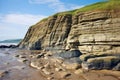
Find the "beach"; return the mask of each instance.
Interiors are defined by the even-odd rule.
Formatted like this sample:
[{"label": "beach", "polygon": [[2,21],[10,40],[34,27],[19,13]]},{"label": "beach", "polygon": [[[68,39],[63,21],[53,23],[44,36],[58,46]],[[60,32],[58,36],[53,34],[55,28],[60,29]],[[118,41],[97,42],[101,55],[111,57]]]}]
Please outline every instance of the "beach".
[{"label": "beach", "polygon": [[18,58],[15,57],[16,54],[20,54],[18,53],[20,52],[14,49],[0,49],[0,80],[47,80],[45,79],[41,76],[40,75],[40,74],[39,70],[33,68],[28,65],[29,61],[28,63],[24,63],[20,62]]},{"label": "beach", "polygon": [[[31,61],[32,63],[32,58],[37,55],[40,53],[43,53],[43,51],[31,51],[27,50],[11,49],[0,49],[0,80],[74,80],[72,79],[77,80],[109,80],[107,79],[112,80],[120,80],[120,73],[119,71],[103,70],[96,70],[86,71],[82,71],[82,69],[70,70],[68,70],[63,67],[61,68],[63,69],[59,69],[60,65],[59,67],[60,64],[56,64],[56,66],[52,66],[54,65],[52,61],[50,61],[50,57],[48,61],[48,59],[42,59],[44,58],[39,59],[39,63],[40,62],[43,64],[40,66],[44,67],[43,66],[45,67],[42,69],[37,69],[31,66],[30,65]],[[45,62],[51,62],[48,64]],[[49,66],[51,67],[48,67]],[[46,71],[47,70],[49,71]]]}]

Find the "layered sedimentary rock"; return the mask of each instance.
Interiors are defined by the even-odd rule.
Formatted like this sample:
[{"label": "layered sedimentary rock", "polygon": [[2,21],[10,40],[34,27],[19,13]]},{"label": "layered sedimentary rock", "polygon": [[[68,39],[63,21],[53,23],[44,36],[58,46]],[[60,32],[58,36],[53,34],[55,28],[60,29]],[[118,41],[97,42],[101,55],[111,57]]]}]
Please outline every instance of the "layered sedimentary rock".
[{"label": "layered sedimentary rock", "polygon": [[[71,43],[79,42],[79,50],[81,50],[81,52],[85,53],[90,52],[103,51],[110,50],[115,46],[119,46],[120,44],[120,18],[119,13],[120,15],[119,11],[117,15],[115,11],[97,11],[95,12],[90,12],[82,14],[79,15],[77,20],[76,24],[73,24],[71,28],[71,30],[68,37],[67,42],[68,44]],[[75,21],[74,19],[73,21]]]},{"label": "layered sedimentary rock", "polygon": [[[80,59],[81,59],[83,63],[83,67],[91,69],[110,69],[115,68],[113,69],[119,68],[119,65],[116,65],[120,63],[120,10],[118,9],[120,6],[116,7],[115,3],[116,4],[119,4],[120,2],[116,2],[117,0],[114,1],[112,0],[109,2],[113,1],[114,3],[111,8],[111,2],[107,9],[103,10],[97,10],[78,12],[74,14],[69,13],[71,12],[65,13],[59,13],[52,16],[39,22],[31,27],[29,29],[25,37],[21,43],[19,45],[20,48],[35,49],[44,49],[48,47],[57,48],[58,46],[62,46],[58,48],[60,49],[73,50],[80,50],[80,52],[84,55],[80,55]],[[83,56],[87,56],[87,61],[86,58],[86,57]],[[65,56],[67,54],[66,52]]]},{"label": "layered sedimentary rock", "polygon": [[83,50],[90,52],[95,50],[96,51],[103,51],[109,49],[111,49],[113,45],[114,46],[120,45],[120,15],[119,17],[120,12],[110,11],[97,11],[93,12],[88,12],[82,13],[82,12],[76,15],[65,14],[63,15],[55,15],[51,17],[44,21],[42,21],[31,27],[30,28],[27,33],[24,39],[20,44],[20,47],[24,47],[30,49],[40,49],[43,47],[47,47],[51,46],[62,45],[66,46],[66,48],[71,48],[77,46],[78,46],[81,51],[85,51]]},{"label": "layered sedimentary rock", "polygon": [[23,41],[20,43],[20,47],[30,49],[41,49],[41,48],[53,46],[63,44],[67,38],[70,31],[71,26],[72,22],[72,16],[70,15],[61,15],[59,16],[55,15],[57,16],[53,16],[49,18],[45,21],[42,21],[31,27],[29,29]]}]

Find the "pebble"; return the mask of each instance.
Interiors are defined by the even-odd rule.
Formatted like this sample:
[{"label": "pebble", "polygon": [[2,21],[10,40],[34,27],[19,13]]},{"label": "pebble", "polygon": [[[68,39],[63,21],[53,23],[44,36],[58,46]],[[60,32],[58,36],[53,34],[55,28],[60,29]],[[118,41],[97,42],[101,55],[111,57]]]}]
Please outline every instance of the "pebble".
[{"label": "pebble", "polygon": [[9,65],[11,63],[7,62],[3,64]]},{"label": "pebble", "polygon": [[17,61],[24,62],[29,61],[26,59],[20,59]]},{"label": "pebble", "polygon": [[62,69],[60,68],[55,68],[55,71],[62,71]]},{"label": "pebble", "polygon": [[43,54],[40,54],[36,55],[36,57],[37,59],[43,57],[45,55]]},{"label": "pebble", "polygon": [[50,64],[48,63],[43,66],[46,68],[50,68]]},{"label": "pebble", "polygon": [[4,77],[5,75],[9,73],[8,71],[0,70],[0,77]]},{"label": "pebble", "polygon": [[47,60],[48,58],[49,57],[45,56],[44,59]]},{"label": "pebble", "polygon": [[20,58],[26,58],[26,56],[21,55]]},{"label": "pebble", "polygon": [[41,70],[45,68],[44,66],[36,68],[39,69]]},{"label": "pebble", "polygon": [[15,55],[15,57],[19,57],[21,55]]},{"label": "pebble", "polygon": [[46,79],[50,80],[54,79],[54,77],[49,77]]},{"label": "pebble", "polygon": [[34,58],[34,55],[28,55],[32,58]]},{"label": "pebble", "polygon": [[71,74],[67,72],[60,72],[60,74],[61,78],[65,78],[70,76]]},{"label": "pebble", "polygon": [[53,74],[45,69],[41,70],[46,74],[48,75]]},{"label": "pebble", "polygon": [[83,70],[81,69],[77,69],[79,70],[75,70],[74,74],[75,72],[75,74],[79,74],[83,73]]}]

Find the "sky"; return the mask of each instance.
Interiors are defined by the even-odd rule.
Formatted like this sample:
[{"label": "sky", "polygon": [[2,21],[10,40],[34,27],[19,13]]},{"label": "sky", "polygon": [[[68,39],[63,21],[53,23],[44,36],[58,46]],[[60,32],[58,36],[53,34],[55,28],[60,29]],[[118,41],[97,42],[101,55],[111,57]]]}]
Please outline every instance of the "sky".
[{"label": "sky", "polygon": [[64,11],[71,10],[83,7],[87,5],[101,1],[103,0],[0,0],[0,40],[13,39],[23,39],[28,29],[31,25],[33,25],[42,19],[51,15],[55,14],[55,13]]}]

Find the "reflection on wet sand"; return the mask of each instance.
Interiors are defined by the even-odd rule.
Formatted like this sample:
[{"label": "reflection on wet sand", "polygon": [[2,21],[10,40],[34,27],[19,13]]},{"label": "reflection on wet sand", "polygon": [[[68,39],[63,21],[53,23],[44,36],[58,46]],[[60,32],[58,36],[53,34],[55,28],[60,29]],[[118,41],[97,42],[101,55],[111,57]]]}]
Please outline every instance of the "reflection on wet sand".
[{"label": "reflection on wet sand", "polygon": [[[87,71],[87,72],[82,70],[81,68],[73,70],[68,70],[61,66],[62,65],[58,63],[54,63],[55,61],[56,60],[52,58],[50,53],[49,52],[39,51],[30,51],[26,50],[10,49],[0,49],[0,80],[120,80],[120,73],[119,71],[103,70],[95,70]],[[45,53],[49,53],[49,55],[47,54]],[[53,59],[53,63],[52,61]],[[36,66],[37,65],[39,66]]]},{"label": "reflection on wet sand", "polygon": [[28,63],[23,63],[19,62],[18,58],[15,57],[15,55],[20,54],[20,51],[18,50],[10,49],[12,50],[8,49],[0,49],[0,80],[45,80],[41,75],[40,77],[40,72],[37,70],[30,67],[29,67]]}]

